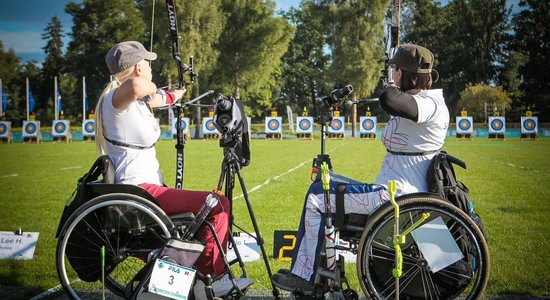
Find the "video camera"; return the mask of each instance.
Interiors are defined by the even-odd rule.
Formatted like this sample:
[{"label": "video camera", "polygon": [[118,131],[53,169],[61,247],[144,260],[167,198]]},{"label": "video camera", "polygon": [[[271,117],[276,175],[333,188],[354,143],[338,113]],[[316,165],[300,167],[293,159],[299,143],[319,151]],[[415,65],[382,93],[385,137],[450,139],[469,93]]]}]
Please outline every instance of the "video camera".
[{"label": "video camera", "polygon": [[240,164],[244,166],[248,165],[250,161],[250,153],[248,131],[248,121],[244,111],[244,106],[242,102],[232,97],[227,97],[220,94],[215,104],[213,121],[216,128],[220,133],[220,146],[225,149],[234,148],[239,158]]},{"label": "video camera", "polygon": [[338,105],[341,100],[346,96],[352,93],[354,89],[352,85],[346,85],[345,87],[337,89],[334,89],[329,95],[318,98],[317,101],[323,102],[327,107],[335,106]]}]

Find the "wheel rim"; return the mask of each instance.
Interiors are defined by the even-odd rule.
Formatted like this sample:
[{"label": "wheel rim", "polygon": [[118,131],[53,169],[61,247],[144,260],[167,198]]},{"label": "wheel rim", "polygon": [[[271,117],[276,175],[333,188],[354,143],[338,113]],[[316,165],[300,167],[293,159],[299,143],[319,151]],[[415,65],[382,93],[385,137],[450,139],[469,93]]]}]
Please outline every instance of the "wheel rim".
[{"label": "wheel rim", "polygon": [[[115,299],[124,296],[124,288],[144,265],[147,258],[147,253],[156,248],[162,246],[163,242],[171,236],[170,232],[164,221],[149,207],[132,200],[108,200],[90,206],[79,214],[69,225],[58,246],[58,271],[61,283],[70,297],[74,299],[97,299],[102,297],[103,291],[101,279],[88,282],[78,277],[69,259],[84,262],[88,259],[98,259],[93,263],[94,271],[97,271],[97,263],[101,263],[99,252],[100,243],[105,245],[105,255],[107,274],[105,274],[105,295],[107,299]],[[72,249],[83,248],[84,253],[75,258],[73,250],[67,251],[67,245]],[[89,276],[82,271],[89,266],[85,263],[78,267],[81,275]],[[128,224],[132,224],[134,228],[145,228],[143,233],[129,229]],[[107,218],[111,221],[108,226],[100,222],[102,218]],[[101,224],[97,229],[90,223],[97,219],[96,225]],[[123,212],[131,212],[127,216]],[[86,278],[91,281],[96,278]],[[108,210],[109,217],[105,217]],[[158,234],[151,234],[152,230]],[[96,250],[89,250],[95,246]]]},{"label": "wheel rim", "polygon": [[[468,225],[459,217],[445,209],[432,206],[415,206],[417,207],[402,208],[400,214],[400,224],[401,232],[407,228],[425,212],[430,212],[431,216],[426,223],[438,217],[442,218],[460,247],[463,253],[467,253],[464,258],[437,272],[432,273],[412,237],[408,235],[406,244],[402,245],[403,257],[403,274],[400,280],[400,296],[411,299],[439,299],[456,298],[469,299],[474,297],[479,293],[482,277],[480,273],[483,269],[485,263],[485,258],[474,233]],[[372,291],[372,296],[377,299],[395,298],[395,280],[392,275],[395,251],[392,243],[394,219],[392,212],[379,222],[370,233],[362,256],[361,278],[367,286],[368,290]]]}]

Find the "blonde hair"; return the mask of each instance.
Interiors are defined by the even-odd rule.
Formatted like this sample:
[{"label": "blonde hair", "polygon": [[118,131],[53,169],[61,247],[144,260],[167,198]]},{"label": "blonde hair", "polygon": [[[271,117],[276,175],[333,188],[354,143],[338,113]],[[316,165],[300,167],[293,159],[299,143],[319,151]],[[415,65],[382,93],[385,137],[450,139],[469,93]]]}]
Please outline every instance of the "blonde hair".
[{"label": "blonde hair", "polygon": [[112,76],[112,80],[107,84],[102,92],[96,105],[94,118],[96,126],[95,138],[96,144],[96,150],[99,155],[106,155],[105,146],[106,140],[105,140],[103,124],[102,116],[103,114],[102,110],[104,98],[111,92],[117,88],[125,81],[131,77],[133,72],[134,67],[130,67]]}]

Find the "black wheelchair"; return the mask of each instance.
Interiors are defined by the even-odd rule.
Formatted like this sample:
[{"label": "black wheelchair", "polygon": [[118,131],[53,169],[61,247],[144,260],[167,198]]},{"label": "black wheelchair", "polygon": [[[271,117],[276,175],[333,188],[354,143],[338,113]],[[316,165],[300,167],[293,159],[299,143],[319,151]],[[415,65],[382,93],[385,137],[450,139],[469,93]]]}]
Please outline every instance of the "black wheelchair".
[{"label": "black wheelchair", "polygon": [[[358,280],[363,293],[370,299],[469,299],[481,299],[489,279],[490,261],[488,248],[480,218],[473,210],[473,205],[467,196],[467,188],[456,179],[453,164],[466,169],[466,163],[444,152],[437,154],[432,161],[428,178],[430,193],[420,193],[404,195],[396,198],[394,204],[387,202],[370,215],[346,214],[344,207],[344,196],[347,184],[359,182],[333,172],[329,155],[325,154],[326,129],[332,118],[330,112],[320,114],[315,121],[321,125],[321,153],[313,160],[314,182],[322,182],[321,168],[325,163],[330,179],[330,189],[325,190],[325,222],[325,237],[321,243],[321,252],[314,276],[313,290],[296,289],[290,292],[295,299],[339,299],[354,300],[359,299],[358,293],[350,287],[345,272],[343,255],[336,255],[337,251],[348,251],[356,254],[356,264]],[[453,242],[447,243],[434,242],[428,249],[425,235],[443,234]],[[332,194],[335,201],[335,211],[331,211],[328,200]],[[423,237],[416,229],[423,229]],[[341,245],[334,242],[343,239]],[[284,269],[278,272],[289,272]]]},{"label": "black wheelchair", "polygon": [[[134,185],[113,184],[114,172],[113,164],[107,156],[100,156],[89,170],[80,180],[77,188],[65,206],[57,232],[56,264],[59,280],[67,295],[72,299],[97,299],[105,296],[109,299],[141,299],[145,297],[143,293],[151,274],[152,263],[160,250],[172,241],[181,241],[186,231],[196,218],[193,213],[186,213],[169,216],[159,207],[157,201],[144,190]],[[247,276],[237,248],[233,247],[237,258],[229,262],[224,254],[226,272],[213,278],[208,274],[197,273],[197,280],[189,297],[199,299],[239,299],[253,283]],[[203,248],[201,243],[191,239],[186,239],[184,251],[198,257]],[[230,265],[239,263],[242,274],[237,279]],[[219,250],[223,249],[220,241],[213,228],[208,222],[204,222],[213,232]],[[230,243],[236,244],[230,236]],[[193,265],[194,259],[188,265]]]}]

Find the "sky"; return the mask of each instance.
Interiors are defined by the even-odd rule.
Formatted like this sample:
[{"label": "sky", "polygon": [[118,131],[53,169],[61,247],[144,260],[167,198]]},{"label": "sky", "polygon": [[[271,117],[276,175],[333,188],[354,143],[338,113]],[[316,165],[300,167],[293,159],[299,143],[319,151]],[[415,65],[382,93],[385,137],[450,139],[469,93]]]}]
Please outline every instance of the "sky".
[{"label": "sky", "polygon": [[[57,15],[62,22],[63,29],[65,34],[69,33],[72,29],[72,17],[64,12],[64,7],[71,0],[0,0],[0,39],[3,43],[4,51],[8,49],[13,49],[18,57],[24,62],[35,60],[41,63],[45,55],[42,48],[47,42],[41,38],[47,24],[51,21],[52,17]],[[277,6],[276,11],[283,10],[287,10],[291,7],[299,7],[300,0],[275,0]],[[508,0],[509,3],[517,8],[517,2],[520,0]],[[67,35],[63,40],[65,47],[68,45],[70,39]],[[80,2],[83,0],[72,0],[75,2]],[[443,0],[442,3],[448,2],[448,0]]]},{"label": "sky", "polygon": [[[0,0],[0,36],[0,40],[3,42],[4,50],[13,49],[18,57],[20,57],[24,62],[32,60],[42,62],[45,54],[42,48],[46,45],[46,41],[42,39],[42,34],[47,25],[55,15],[61,20],[65,35],[72,30],[72,17],[64,12],[64,7],[70,0]],[[287,10],[291,7],[298,7],[301,0],[275,0],[277,6],[276,11],[283,10]],[[70,39],[66,37],[63,40],[66,47]],[[81,2],[81,0],[72,0],[74,2]]]}]

